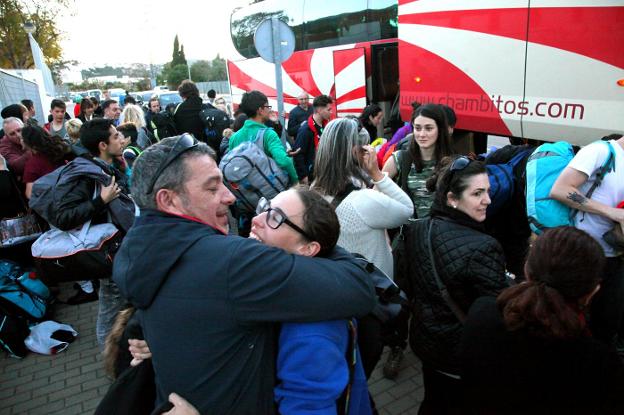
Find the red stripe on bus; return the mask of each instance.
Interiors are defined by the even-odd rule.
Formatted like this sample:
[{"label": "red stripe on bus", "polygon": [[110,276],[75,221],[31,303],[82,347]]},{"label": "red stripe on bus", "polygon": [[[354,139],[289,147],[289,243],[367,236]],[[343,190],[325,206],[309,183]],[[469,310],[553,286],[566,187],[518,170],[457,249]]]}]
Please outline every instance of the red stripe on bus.
[{"label": "red stripe on bus", "polygon": [[[617,42],[624,37],[624,7],[532,7],[530,11],[530,29],[528,38],[530,42],[552,47],[586,56],[624,69],[624,53],[622,53],[622,45]],[[525,41],[527,36],[527,8],[506,8],[502,9],[461,10],[408,14],[399,16],[399,24],[415,24],[436,26],[478,32]],[[595,25],[600,25],[605,30],[595,30]]]}]

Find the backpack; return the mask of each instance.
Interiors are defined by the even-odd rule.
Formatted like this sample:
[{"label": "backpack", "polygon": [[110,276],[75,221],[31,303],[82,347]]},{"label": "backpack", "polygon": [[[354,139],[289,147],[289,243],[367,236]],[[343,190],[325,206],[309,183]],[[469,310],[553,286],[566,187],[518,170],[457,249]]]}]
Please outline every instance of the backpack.
[{"label": "backpack", "polygon": [[486,168],[488,175],[490,186],[490,196],[491,202],[487,209],[487,216],[495,215],[511,200],[516,190],[516,177],[514,173],[515,167],[523,161],[529,154],[532,149],[525,149],[518,151],[507,163],[488,164],[486,159]]},{"label": "backpack", "polygon": [[150,125],[153,131],[153,133],[157,141],[163,140],[163,138],[175,136],[177,135],[177,130],[174,122],[173,117],[170,112],[166,111],[162,111],[158,113],[153,115],[150,122]]},{"label": "backpack", "polygon": [[259,200],[262,196],[270,200],[280,192],[287,189],[289,185],[289,175],[279,167],[276,162],[264,152],[264,135],[268,128],[259,129],[256,138],[252,141],[244,142],[231,150],[224,156],[219,165],[223,175],[224,183],[236,197],[239,203],[239,208],[242,212],[254,213]]},{"label": "backpack", "polygon": [[[564,141],[553,143],[546,143],[539,146],[528,159],[526,170],[526,206],[528,219],[531,230],[539,236],[545,229],[560,226],[574,226],[574,217],[577,211],[558,201],[549,197],[553,185],[561,173],[575,156],[572,145]],[[600,141],[609,147],[609,155],[601,167],[597,170],[595,182],[584,197],[590,198],[596,188],[600,186],[606,174],[615,169],[615,152],[610,142]]]},{"label": "backpack", "polygon": [[55,213],[54,198],[54,192],[63,172],[67,169],[67,164],[58,168],[50,173],[39,178],[33,183],[31,197],[29,201],[29,207],[43,218],[46,222],[54,224]]},{"label": "backpack", "polygon": [[24,319],[37,321],[43,319],[46,313],[47,305],[51,300],[51,296],[49,290],[42,282],[34,277],[34,273],[25,272],[16,264],[12,262],[4,260],[0,262],[0,309],[7,315],[13,317],[19,317]]},{"label": "backpack", "polygon": [[224,111],[220,110],[209,104],[203,104],[199,115],[204,125],[204,130],[208,142],[220,143],[223,136],[223,131],[230,126],[230,120],[228,116]]}]

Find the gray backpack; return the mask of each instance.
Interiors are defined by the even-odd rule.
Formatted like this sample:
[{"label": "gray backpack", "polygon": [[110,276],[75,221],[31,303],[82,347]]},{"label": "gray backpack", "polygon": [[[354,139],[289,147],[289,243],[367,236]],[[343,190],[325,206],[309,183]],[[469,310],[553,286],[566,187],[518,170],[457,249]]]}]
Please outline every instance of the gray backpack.
[{"label": "gray backpack", "polygon": [[279,193],[289,187],[289,175],[279,167],[276,162],[265,153],[263,137],[268,128],[259,130],[255,140],[245,142],[232,149],[224,156],[219,165],[223,175],[224,183],[236,197],[239,203],[239,209],[244,212],[254,213],[259,200],[262,196],[270,200]]}]

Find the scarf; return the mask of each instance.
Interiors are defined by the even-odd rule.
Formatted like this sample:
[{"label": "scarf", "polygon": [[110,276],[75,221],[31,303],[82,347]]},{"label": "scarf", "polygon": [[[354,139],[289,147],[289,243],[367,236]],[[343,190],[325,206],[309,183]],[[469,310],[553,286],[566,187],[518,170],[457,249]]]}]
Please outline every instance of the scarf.
[{"label": "scarf", "polygon": [[313,114],[308,118],[307,122],[309,129],[313,132],[314,136],[314,140],[315,150],[319,149],[318,148],[320,138],[320,134],[322,134],[322,130],[326,125],[328,121],[327,120],[323,120],[321,128],[321,131],[319,132],[316,126],[316,124],[313,118]]}]

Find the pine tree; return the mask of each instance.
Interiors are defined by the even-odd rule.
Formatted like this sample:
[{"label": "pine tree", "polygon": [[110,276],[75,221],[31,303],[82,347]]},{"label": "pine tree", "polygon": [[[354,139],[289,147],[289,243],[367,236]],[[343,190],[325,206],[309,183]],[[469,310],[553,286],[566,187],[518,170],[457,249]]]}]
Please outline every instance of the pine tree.
[{"label": "pine tree", "polygon": [[178,54],[179,60],[179,64],[182,64],[187,65],[187,61],[185,57],[184,48],[183,44],[182,46],[181,44],[179,55]]},{"label": "pine tree", "polygon": [[179,60],[180,51],[179,50],[179,44],[178,35],[176,34],[174,41],[172,59],[172,67],[180,63]]}]

